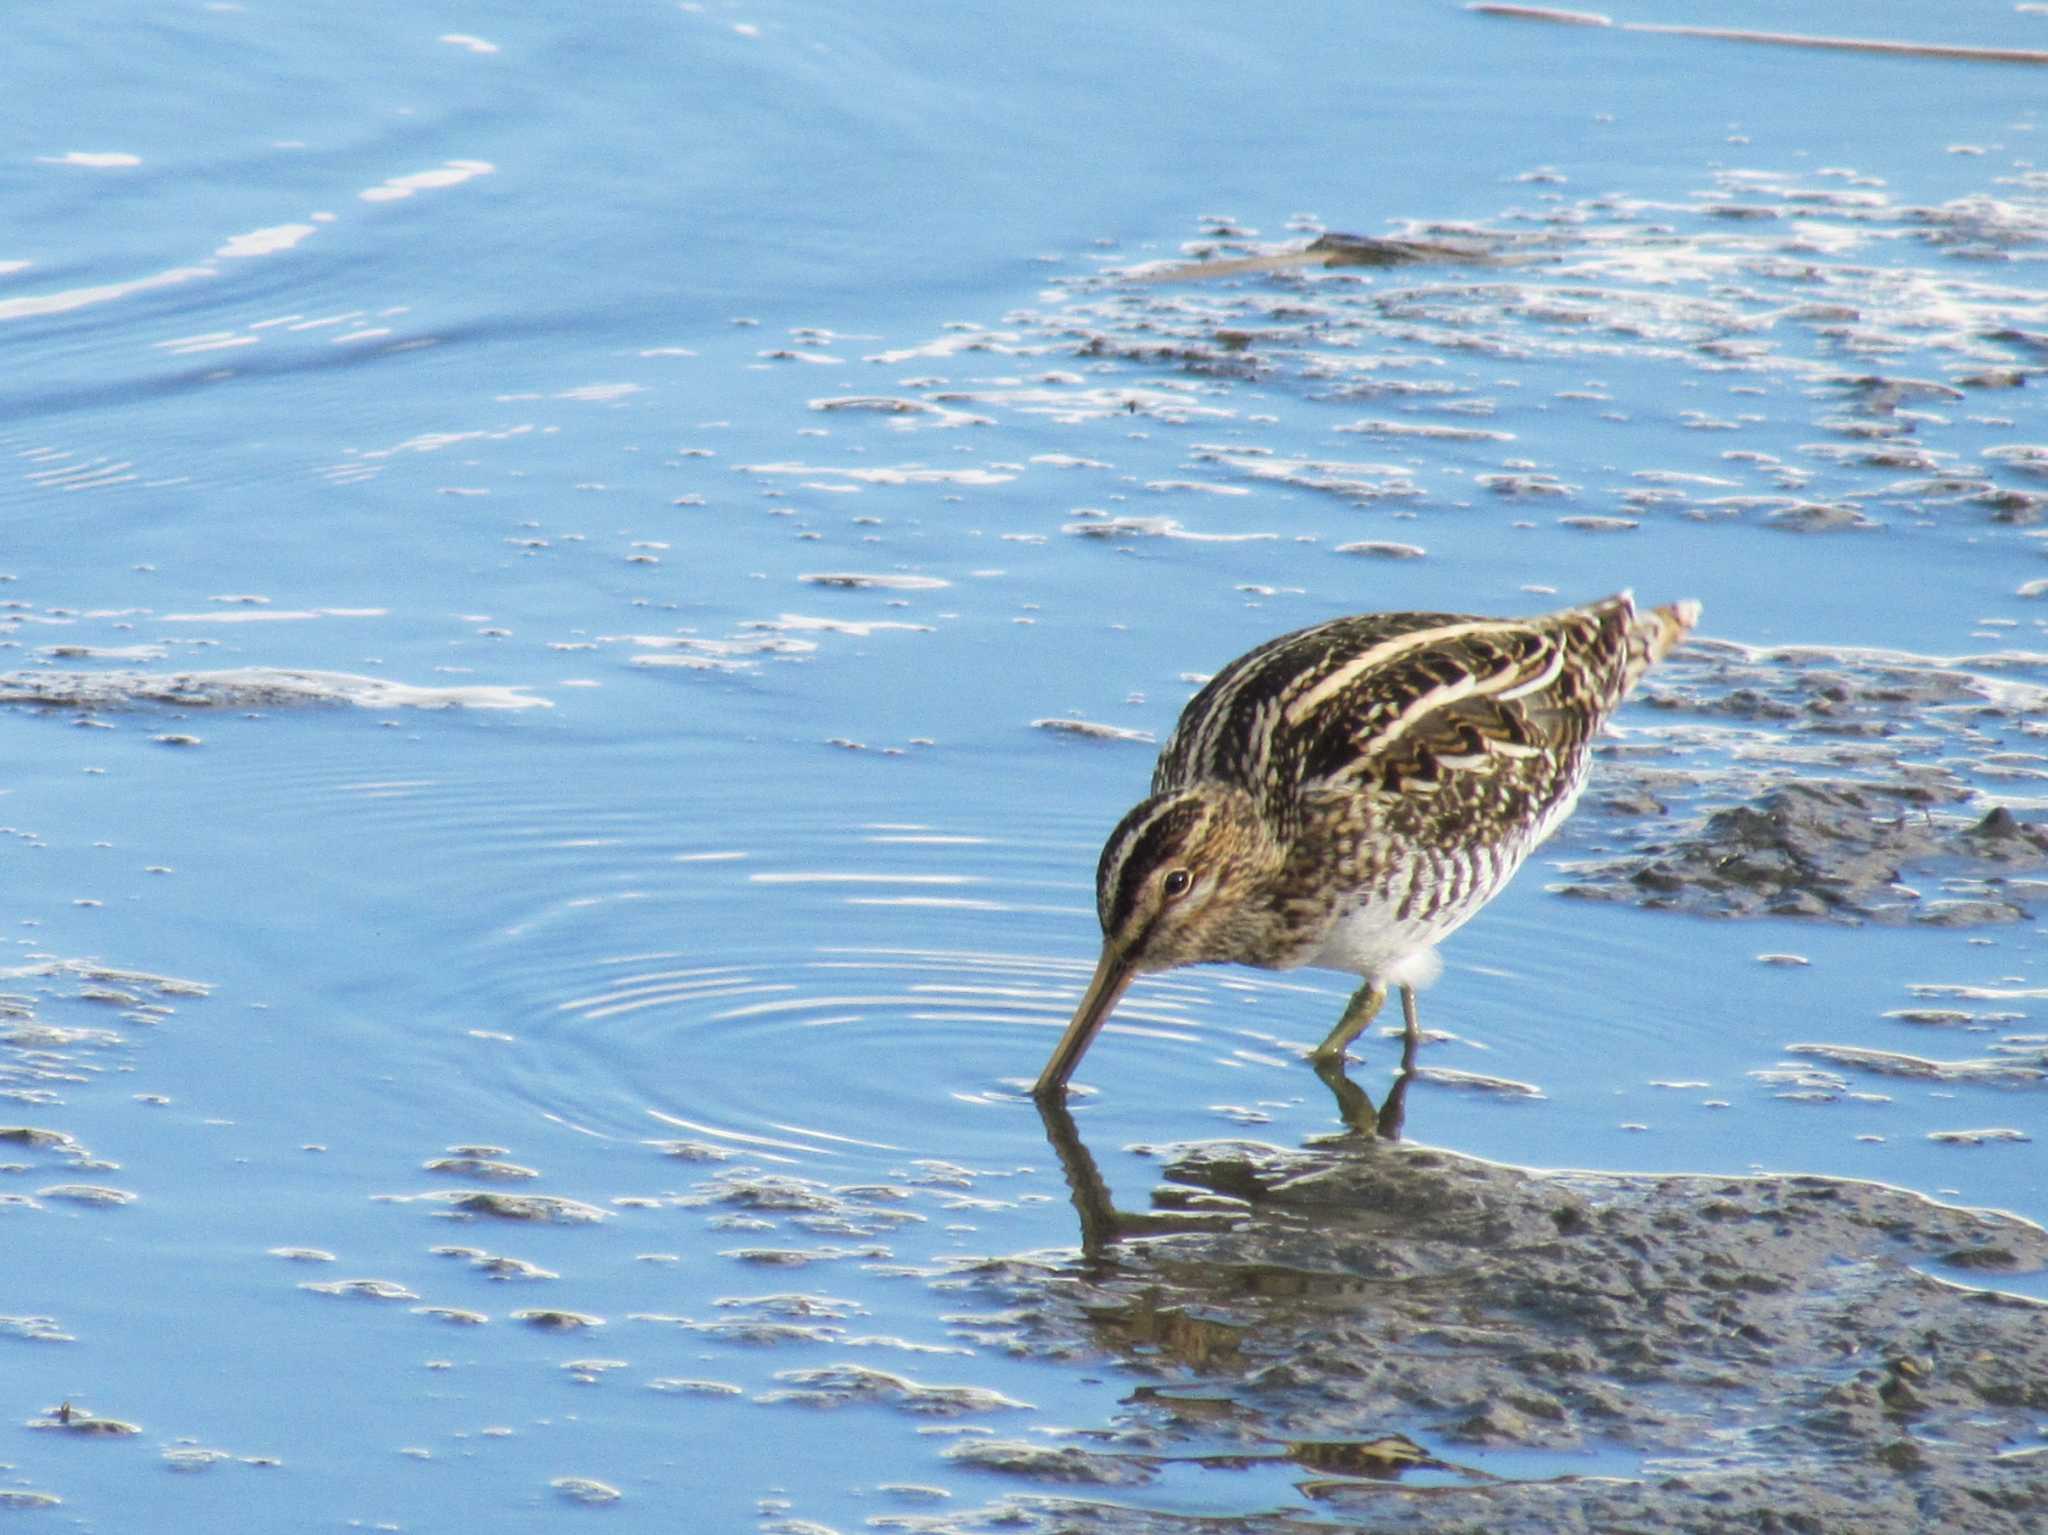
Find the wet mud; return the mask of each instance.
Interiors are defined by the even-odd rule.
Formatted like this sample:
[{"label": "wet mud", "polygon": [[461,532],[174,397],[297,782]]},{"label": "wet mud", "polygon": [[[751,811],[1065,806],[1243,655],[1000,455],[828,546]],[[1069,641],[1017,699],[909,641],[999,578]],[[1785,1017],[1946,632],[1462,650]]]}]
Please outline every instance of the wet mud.
[{"label": "wet mud", "polygon": [[1611,856],[1568,859],[1557,893],[1720,917],[1778,916],[1967,927],[2027,922],[2048,907],[2048,818],[2038,808],[2048,757],[2038,746],[2048,708],[2048,655],[2009,651],[1953,659],[1805,646],[1762,651],[1713,641],[1690,645],[1646,699],[1654,721],[1604,749],[1587,805],[1603,836]]},{"label": "wet mud", "polygon": [[[1171,1148],[1150,1211],[1116,1211],[1071,1120],[1048,1122],[1082,1215],[1083,1256],[1069,1263],[994,1262],[963,1279],[1011,1318],[1014,1349],[1122,1375],[1131,1386],[1115,1423],[1056,1442],[974,1439],[956,1457],[1032,1488],[1032,1497],[1002,1510],[1007,1528],[1070,1531],[1298,1530],[1299,1506],[1216,1519],[1132,1509],[1116,1489],[1155,1483],[1170,1466],[1280,1468],[1325,1516],[1386,1531],[1463,1532],[1857,1530],[1877,1535],[1939,1529],[2018,1535],[2048,1522],[2048,1306],[1982,1286],[2048,1265],[2048,1232],[2010,1215],[1949,1207],[1896,1188],[1815,1177],[1640,1176],[1533,1172],[1359,1135],[1297,1153],[1235,1142]],[[1514,1476],[1475,1463],[1499,1450],[1517,1451]]]},{"label": "wet mud", "polygon": [[[1632,859],[1601,867],[1594,879],[1558,886],[1560,894],[1610,899],[1627,895],[1646,905],[1717,916],[1794,916],[1966,926],[2026,921],[2032,912],[2007,890],[2007,875],[2048,872],[2048,826],[2022,823],[2001,805],[1972,820],[1937,816],[1913,787],[1821,781],[1784,783],[1749,803],[1715,812],[1669,843],[1657,842]],[[1971,895],[1930,899],[1905,879],[1908,868],[1943,868],[1947,881],[1969,880]]]}]

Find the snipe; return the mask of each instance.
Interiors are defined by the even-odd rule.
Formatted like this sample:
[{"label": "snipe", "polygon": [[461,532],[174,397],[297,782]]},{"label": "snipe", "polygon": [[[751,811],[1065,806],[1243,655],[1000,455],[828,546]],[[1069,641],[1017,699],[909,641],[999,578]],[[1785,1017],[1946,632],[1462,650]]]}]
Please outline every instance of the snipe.
[{"label": "snipe", "polygon": [[1591,740],[1642,675],[1698,622],[1699,604],[1687,600],[1641,612],[1628,594],[1523,620],[1399,612],[1340,618],[1272,640],[1227,665],[1191,700],[1160,754],[1150,792],[1109,835],[1096,872],[1103,953],[1078,1009],[1033,1088],[1039,1098],[1057,1096],[1135,975],[1205,961],[1278,969],[1312,965],[1358,974],[1362,984],[1313,1057],[1336,1063],[1398,985],[1411,1043],[1417,1030],[1415,992],[1441,970],[1435,946],[1497,895],[1526,857],[1567,817],[1588,779]]}]

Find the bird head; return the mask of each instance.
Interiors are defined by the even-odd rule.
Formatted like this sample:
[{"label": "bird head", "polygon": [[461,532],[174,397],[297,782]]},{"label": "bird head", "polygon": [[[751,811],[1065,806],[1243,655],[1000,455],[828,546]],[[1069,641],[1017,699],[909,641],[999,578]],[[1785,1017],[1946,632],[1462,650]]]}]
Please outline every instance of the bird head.
[{"label": "bird head", "polygon": [[1097,909],[1104,937],[1102,956],[1078,1009],[1033,1090],[1045,1097],[1063,1086],[1129,983],[1138,974],[1192,963],[1235,960],[1257,950],[1246,942],[1256,918],[1247,897],[1266,867],[1267,840],[1250,797],[1240,789],[1204,784],[1153,795],[1132,809],[1107,839],[1097,869]]}]

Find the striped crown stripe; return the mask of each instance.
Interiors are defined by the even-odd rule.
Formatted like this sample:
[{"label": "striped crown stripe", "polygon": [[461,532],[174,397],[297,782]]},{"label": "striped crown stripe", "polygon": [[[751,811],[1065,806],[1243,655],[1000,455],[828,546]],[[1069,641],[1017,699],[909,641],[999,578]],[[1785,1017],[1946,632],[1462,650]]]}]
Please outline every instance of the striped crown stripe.
[{"label": "striped crown stripe", "polygon": [[1129,814],[1107,842],[1098,865],[1097,885],[1098,916],[1107,935],[1120,931],[1136,901],[1142,881],[1126,881],[1126,869],[1133,864],[1144,873],[1169,850],[1183,845],[1191,828],[1207,814],[1203,804],[1193,796],[1182,794],[1142,803]]}]

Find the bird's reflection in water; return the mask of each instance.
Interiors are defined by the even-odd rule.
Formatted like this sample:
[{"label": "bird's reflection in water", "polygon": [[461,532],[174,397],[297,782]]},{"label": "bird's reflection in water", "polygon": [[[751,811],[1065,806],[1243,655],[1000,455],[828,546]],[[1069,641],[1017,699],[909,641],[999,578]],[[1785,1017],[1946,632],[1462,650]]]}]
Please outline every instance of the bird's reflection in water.
[{"label": "bird's reflection in water", "polygon": [[[1210,1230],[1229,1224],[1233,1217],[1223,1213],[1195,1211],[1129,1212],[1116,1209],[1109,1190],[1062,1097],[1035,1098],[1048,1139],[1060,1161],[1080,1222],[1083,1257],[1090,1265],[1107,1263],[1114,1245],[1127,1237]],[[1377,1109],[1364,1089],[1349,1078],[1341,1060],[1314,1063],[1317,1075],[1332,1092],[1348,1138],[1398,1141],[1405,1122],[1405,1098],[1415,1072],[1417,1033],[1406,1030],[1400,1071]]]},{"label": "bird's reflection in water", "polygon": [[1355,1135],[1398,1142],[1405,1123],[1405,1098],[1416,1068],[1418,1033],[1412,1025],[1403,1032],[1403,1049],[1400,1070],[1381,1105],[1375,1110],[1368,1094],[1347,1075],[1342,1058],[1312,1061],[1317,1074],[1335,1097],[1340,1118]]}]

